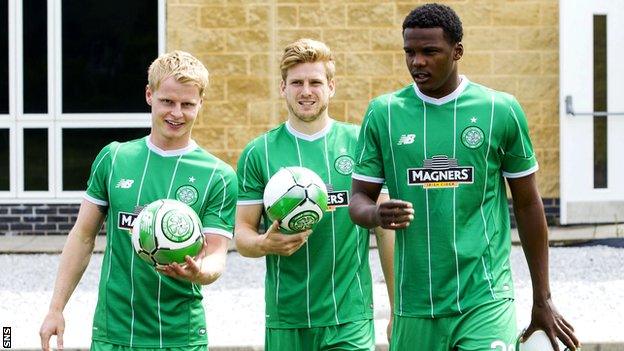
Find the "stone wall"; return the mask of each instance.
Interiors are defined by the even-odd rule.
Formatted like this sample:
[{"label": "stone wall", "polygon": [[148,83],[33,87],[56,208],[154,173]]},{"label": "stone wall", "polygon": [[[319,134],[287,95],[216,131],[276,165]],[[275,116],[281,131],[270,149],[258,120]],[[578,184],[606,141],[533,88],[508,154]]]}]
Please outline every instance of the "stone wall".
[{"label": "stone wall", "polygon": [[[324,41],[333,49],[337,59],[337,93],[330,106],[330,114],[336,119],[360,123],[368,100],[377,95],[397,89],[410,82],[402,51],[401,24],[406,14],[422,1],[251,0],[247,1],[221,0],[168,0],[167,5],[167,50],[182,49],[197,55],[207,66],[211,74],[211,85],[194,135],[198,142],[234,166],[241,150],[250,139],[285,119],[286,111],[279,97],[279,59],[283,46],[297,38],[307,37]],[[542,196],[559,197],[558,113],[558,2],[554,0],[458,0],[442,1],[455,9],[463,20],[465,54],[460,63],[460,71],[474,81],[515,94],[527,112],[533,141],[541,167],[538,177]]]}]

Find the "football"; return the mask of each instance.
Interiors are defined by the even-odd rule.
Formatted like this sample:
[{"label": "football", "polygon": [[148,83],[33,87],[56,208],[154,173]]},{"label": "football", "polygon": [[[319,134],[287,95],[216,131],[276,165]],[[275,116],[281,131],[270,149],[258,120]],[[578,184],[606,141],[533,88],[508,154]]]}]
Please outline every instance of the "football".
[{"label": "football", "polygon": [[303,167],[286,167],[281,169],[270,178],[264,190],[263,201],[269,219],[280,222],[280,232],[288,234],[300,232],[314,227],[321,219],[327,208],[328,195],[326,186],[322,180],[315,172]]},{"label": "football", "polygon": [[199,253],[202,247],[204,237],[201,231],[201,223],[198,216],[193,209],[180,201],[169,199],[155,201],[143,208],[136,219],[132,231],[132,241],[134,250],[142,260],[154,266],[166,265],[175,262],[184,264],[186,255],[193,257]]},{"label": "football", "polygon": [[553,348],[547,335],[543,330],[537,330],[531,334],[525,341],[520,343],[518,347],[518,351],[553,351]]}]

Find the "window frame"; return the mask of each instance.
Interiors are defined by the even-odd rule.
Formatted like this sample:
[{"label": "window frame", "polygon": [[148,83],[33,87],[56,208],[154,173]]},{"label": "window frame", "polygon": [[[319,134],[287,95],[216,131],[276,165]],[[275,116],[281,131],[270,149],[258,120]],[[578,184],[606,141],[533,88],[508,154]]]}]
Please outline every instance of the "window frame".
[{"label": "window frame", "polygon": [[[62,1],[54,0],[47,0],[47,65],[48,63],[47,80],[48,114],[25,114],[23,90],[24,85],[23,66],[23,16],[21,0],[8,0],[9,78],[9,115],[0,114],[0,128],[9,130],[9,145],[10,190],[0,192],[0,203],[80,203],[85,191],[66,191],[62,190],[63,178],[62,131],[68,128],[135,128],[149,128],[151,124],[151,113],[63,113],[62,104],[63,95],[62,86]],[[48,128],[48,191],[24,191],[23,132],[24,128]],[[166,0],[157,0],[158,14],[157,24],[158,54],[165,53],[166,37]]]}]

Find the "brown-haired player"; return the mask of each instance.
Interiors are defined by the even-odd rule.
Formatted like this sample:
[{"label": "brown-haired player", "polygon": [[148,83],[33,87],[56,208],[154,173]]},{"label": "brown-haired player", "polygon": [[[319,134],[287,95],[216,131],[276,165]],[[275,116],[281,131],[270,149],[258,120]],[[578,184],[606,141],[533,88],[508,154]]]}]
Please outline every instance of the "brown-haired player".
[{"label": "brown-haired player", "polygon": [[[348,213],[349,196],[358,130],[357,126],[332,120],[327,112],[328,104],[335,91],[334,73],[335,67],[331,52],[325,44],[311,39],[302,39],[289,44],[284,50],[281,62],[282,78],[280,90],[289,110],[287,121],[249,142],[240,157],[237,169],[239,180],[239,195],[236,220],[236,243],[240,254],[249,257],[266,257],[266,283],[265,288],[266,320],[265,351],[287,350],[374,350],[375,345],[373,319],[372,282],[368,259],[369,243],[369,231],[351,222]],[[266,216],[263,200],[264,189],[270,177],[282,167],[303,166],[316,172],[327,185],[330,192],[330,210],[325,214],[314,230],[290,235],[279,233],[277,222],[271,223]],[[377,229],[376,233],[382,263],[391,297],[393,232]],[[263,234],[258,233],[262,217],[267,231]]]}]

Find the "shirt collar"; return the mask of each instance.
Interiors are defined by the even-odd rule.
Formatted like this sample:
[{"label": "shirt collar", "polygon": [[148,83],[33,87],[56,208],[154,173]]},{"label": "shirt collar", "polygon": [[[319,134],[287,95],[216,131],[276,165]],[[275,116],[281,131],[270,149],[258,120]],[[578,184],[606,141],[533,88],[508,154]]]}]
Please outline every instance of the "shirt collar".
[{"label": "shirt collar", "polygon": [[456,89],[451,93],[445,96],[440,98],[436,98],[430,97],[421,92],[418,88],[416,82],[412,83],[415,92],[418,97],[424,101],[431,104],[437,105],[441,105],[446,103],[455,99],[464,91],[467,86],[469,82],[468,78],[463,75],[459,75],[460,79],[461,79],[460,83]]}]

